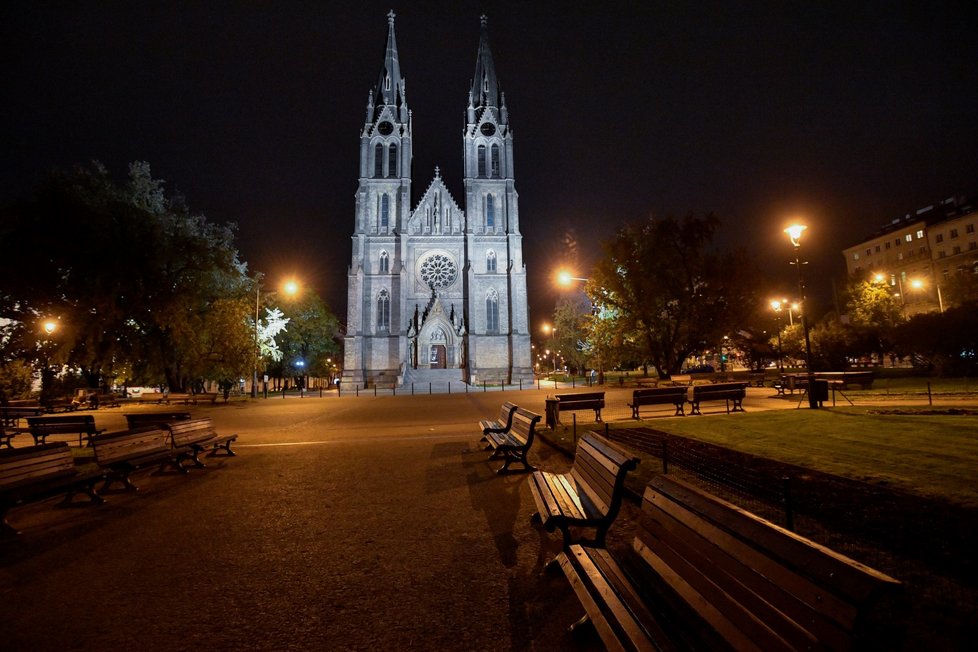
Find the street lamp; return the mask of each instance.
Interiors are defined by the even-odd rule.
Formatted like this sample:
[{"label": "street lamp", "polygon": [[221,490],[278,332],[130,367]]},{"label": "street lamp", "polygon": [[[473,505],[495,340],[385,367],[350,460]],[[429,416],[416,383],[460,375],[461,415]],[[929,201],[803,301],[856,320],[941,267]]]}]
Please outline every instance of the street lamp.
[{"label": "street lamp", "polygon": [[[543,324],[543,331],[550,334],[552,339],[553,357],[553,370],[555,375],[557,368],[556,366],[557,362],[556,357],[557,357],[556,344],[556,334],[557,328],[548,324]],[[551,351],[547,351],[547,355],[549,355]]]},{"label": "street lamp", "polygon": [[[805,344],[809,405],[810,409],[818,409],[818,403],[815,393],[811,346],[808,319],[809,310],[804,308],[801,315]],[[807,226],[799,224],[793,224],[784,230],[787,235],[794,249],[795,259],[794,263],[797,269],[800,303],[804,306],[806,300],[804,279],[800,257],[800,239]]]},{"label": "street lamp", "polygon": [[782,301],[772,300],[770,304],[776,315],[776,319],[778,331],[778,361],[779,373],[783,374],[783,356],[781,331],[782,327],[781,315],[783,303]]},{"label": "street lamp", "polygon": [[573,281],[587,282],[590,279],[575,276],[570,272],[565,270],[561,270],[557,272],[556,278],[559,285],[567,287],[571,285]]}]

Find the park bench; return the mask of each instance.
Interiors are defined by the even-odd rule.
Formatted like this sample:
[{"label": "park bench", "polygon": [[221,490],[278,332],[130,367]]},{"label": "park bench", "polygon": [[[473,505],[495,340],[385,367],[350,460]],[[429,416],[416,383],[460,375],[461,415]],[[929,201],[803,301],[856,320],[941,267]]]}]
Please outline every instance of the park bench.
[{"label": "park bench", "polygon": [[896,580],[782,528],[679,480],[661,474],[651,481],[645,491],[641,516],[633,543],[624,564],[602,548],[574,544],[556,558],[587,613],[580,623],[590,621],[608,649],[815,650],[884,649],[886,625],[880,622],[879,610],[901,585]]},{"label": "park bench", "polygon": [[554,395],[557,401],[557,408],[558,412],[592,409],[595,413],[595,420],[601,422],[601,411],[605,406],[605,392],[589,392],[587,393],[561,394]]},{"label": "park bench", "polygon": [[165,403],[181,402],[185,404],[192,404],[197,402],[194,394],[188,393],[170,392],[166,394]]},{"label": "park bench", "polygon": [[203,402],[210,402],[211,404],[215,404],[219,395],[218,393],[214,392],[200,392],[193,395],[195,404],[199,404]]},{"label": "park bench", "polygon": [[523,408],[518,408],[514,411],[510,429],[506,432],[490,432],[485,435],[489,448],[494,449],[490,459],[494,459],[503,456],[504,464],[496,473],[503,473],[507,472],[512,462],[520,462],[523,466],[522,472],[527,472],[535,470],[526,459],[535,437],[535,427],[542,417],[537,414]]},{"label": "park bench", "polygon": [[579,537],[573,538],[571,528],[595,529],[595,537],[587,542],[603,547],[607,531],[619,512],[624,490],[624,480],[627,472],[636,468],[638,458],[593,432],[584,433],[577,446],[574,464],[567,474],[558,474],[536,470],[530,478],[530,488],[537,509],[531,520],[542,524],[549,533],[559,528],[563,535],[564,549],[573,541],[584,541]]},{"label": "park bench", "polygon": [[[726,402],[726,409],[727,413],[739,411],[743,411],[742,402],[746,395],[746,383],[719,383],[718,384],[693,386],[690,402],[692,415],[701,415],[700,404],[706,401],[717,401],[722,400]],[[734,408],[729,407],[732,401]]]},{"label": "park bench", "polygon": [[659,388],[639,389],[633,391],[632,402],[628,404],[632,411],[632,418],[640,419],[639,412],[641,406],[663,404],[673,404],[675,408],[674,416],[681,415],[685,416],[684,407],[687,397],[687,387],[663,387]]},{"label": "park bench", "polygon": [[166,394],[159,392],[142,392],[144,393],[134,394],[131,396],[131,400],[140,403],[150,402],[159,404],[166,402],[167,399]]},{"label": "park bench", "polygon": [[0,407],[0,447],[4,446],[12,447],[12,438],[26,430],[21,424],[21,420],[26,420],[27,417],[43,415],[43,409],[39,405],[31,406],[11,406],[10,404]]},{"label": "park bench", "polygon": [[176,449],[171,446],[169,433],[163,426],[153,425],[117,432],[96,435],[91,438],[97,465],[106,471],[106,480],[102,490],[107,489],[117,481],[121,481],[127,490],[138,491],[138,487],[130,479],[131,474],[140,469],[158,465],[160,472],[169,466],[182,473],[188,472],[179,461],[188,453],[188,449]]},{"label": "park bench", "polygon": [[78,434],[80,447],[82,444],[82,438],[86,437],[91,443],[91,437],[105,431],[105,429],[97,429],[93,415],[63,415],[61,416],[50,416],[28,417],[28,428],[34,440],[35,445],[45,443],[48,436],[55,434]]},{"label": "park bench", "polygon": [[156,411],[158,412],[136,413],[131,413],[125,414],[128,428],[132,429],[143,426],[156,425],[161,425],[173,421],[185,420],[191,418],[191,413],[186,411]]},{"label": "park bench", "polygon": [[181,459],[189,457],[196,467],[202,467],[206,466],[199,460],[199,454],[208,450],[212,455],[223,448],[228,456],[237,455],[231,449],[231,445],[237,438],[238,434],[226,435],[219,435],[215,430],[210,416],[205,418],[187,419],[166,422],[165,427],[169,430],[171,443],[174,450],[181,451]]},{"label": "park bench", "polygon": [[93,503],[105,502],[95,491],[95,485],[104,475],[99,472],[81,472],[76,468],[73,456],[67,442],[55,442],[48,444],[0,451],[0,531],[13,534],[19,533],[6,520],[7,513],[12,507],[27,502],[65,494],[62,504],[70,503],[75,493],[81,492],[87,494]]},{"label": "park bench", "polygon": [[67,412],[76,410],[77,406],[73,397],[63,397],[59,398],[46,400],[43,404],[45,411],[50,413],[57,412]]},{"label": "park bench", "polygon": [[490,432],[506,432],[511,428],[513,414],[519,406],[511,402],[504,402],[501,407],[498,419],[484,419],[479,421],[479,427],[483,434],[481,441],[486,441],[486,435]]},{"label": "park bench", "polygon": [[766,378],[766,373],[762,371],[760,372],[748,372],[748,380],[750,384],[755,387],[764,387],[764,383]]}]

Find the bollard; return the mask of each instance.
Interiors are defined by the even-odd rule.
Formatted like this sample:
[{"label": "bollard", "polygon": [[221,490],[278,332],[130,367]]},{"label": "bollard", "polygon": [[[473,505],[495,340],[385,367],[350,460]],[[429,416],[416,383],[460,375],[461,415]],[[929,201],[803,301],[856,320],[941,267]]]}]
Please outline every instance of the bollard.
[{"label": "bollard", "polygon": [[396,385],[392,384],[392,388],[391,386],[392,392],[392,396],[396,396]]},{"label": "bollard", "polygon": [[791,494],[791,490],[790,477],[782,477],[783,497],[784,504],[786,529],[793,532],[794,531],[793,514],[793,508]]},{"label": "bollard", "polygon": [[484,389],[484,393],[487,392],[487,381],[485,380],[483,381]]},{"label": "bollard", "polygon": [[323,396],[323,388],[321,385],[319,389],[319,395],[321,399]]},{"label": "bollard", "polygon": [[539,390],[541,389],[540,382],[541,384],[541,380],[538,377],[537,382],[537,389]]},{"label": "bollard", "polygon": [[576,378],[573,374],[571,377],[572,383],[572,388],[576,388]]},{"label": "bollard", "polygon": [[433,392],[432,391],[432,384],[433,383],[429,382],[429,394],[430,396]]},{"label": "bollard", "polygon": [[523,388],[522,383],[522,378],[520,378],[519,381],[519,391],[522,391]]},{"label": "bollard", "polygon": [[450,396],[451,392],[451,381],[448,382],[448,387],[447,392]]},{"label": "bollard", "polygon": [[377,385],[375,382],[374,389],[374,395],[376,398],[377,394]]}]

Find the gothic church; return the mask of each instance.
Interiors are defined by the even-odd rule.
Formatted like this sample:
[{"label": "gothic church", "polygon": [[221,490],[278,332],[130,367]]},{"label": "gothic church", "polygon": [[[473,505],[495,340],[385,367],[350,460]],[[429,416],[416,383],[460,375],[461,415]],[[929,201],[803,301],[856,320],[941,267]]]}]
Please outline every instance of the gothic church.
[{"label": "gothic church", "polygon": [[418,200],[412,205],[412,114],[407,105],[405,81],[401,75],[392,12],[388,16],[388,31],[384,65],[375,88],[370,92],[360,139],[360,160],[351,263],[348,278],[348,312],[342,383],[347,388],[366,385],[397,386],[420,382],[513,383],[532,380],[532,375],[526,279],[513,168],[513,138],[505,99],[497,79],[488,40],[486,20],[483,16],[475,70],[469,92],[463,139],[464,210],[452,196],[438,169]]}]

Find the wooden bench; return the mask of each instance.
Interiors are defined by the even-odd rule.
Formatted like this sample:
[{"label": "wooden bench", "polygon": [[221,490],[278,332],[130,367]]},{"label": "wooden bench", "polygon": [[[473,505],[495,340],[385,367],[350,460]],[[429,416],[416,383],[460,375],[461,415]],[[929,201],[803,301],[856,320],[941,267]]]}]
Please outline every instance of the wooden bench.
[{"label": "wooden bench", "polygon": [[218,398],[219,394],[215,392],[200,392],[193,395],[195,404],[199,404],[203,402],[210,402],[211,404],[215,404]]},{"label": "wooden bench", "polygon": [[[726,409],[727,413],[739,411],[744,411],[742,404],[743,400],[746,396],[746,383],[719,383],[717,384],[693,386],[691,402],[691,415],[701,415],[700,403],[706,401],[717,401],[722,400],[726,402]],[[729,407],[732,401],[734,408]]]},{"label": "wooden bench", "polygon": [[138,487],[130,479],[131,474],[140,469],[158,465],[160,472],[169,466],[182,473],[189,472],[179,463],[188,450],[173,449],[170,444],[170,434],[163,426],[148,426],[130,430],[96,435],[91,438],[97,464],[106,471],[106,480],[102,490],[107,489],[117,481],[122,482],[127,490],[138,491]]},{"label": "wooden bench", "polygon": [[633,391],[632,402],[628,404],[632,411],[632,418],[640,419],[639,412],[640,407],[645,405],[672,404],[676,407],[674,416],[685,415],[684,406],[687,399],[687,387],[663,387],[659,388],[639,389]]},{"label": "wooden bench", "polygon": [[556,558],[587,613],[583,621],[591,620],[607,649],[797,650],[885,649],[885,630],[874,610],[901,585],[896,580],[760,518],[729,503],[662,474],[649,483],[644,495],[642,514],[628,559],[622,565],[604,549],[574,544]]},{"label": "wooden bench", "polygon": [[165,424],[170,433],[172,447],[178,451],[187,451],[181,454],[182,458],[189,457],[196,467],[202,467],[206,466],[199,460],[199,454],[206,451],[212,456],[219,450],[223,449],[228,456],[236,456],[235,452],[231,450],[231,445],[237,438],[238,434],[226,435],[220,435],[215,431],[211,417],[172,421]]},{"label": "wooden bench", "polygon": [[522,463],[522,472],[527,472],[535,470],[528,462],[527,457],[535,436],[535,427],[542,417],[537,414],[523,408],[518,408],[514,411],[510,429],[506,432],[490,432],[486,434],[486,440],[489,448],[494,449],[490,459],[494,459],[503,456],[504,464],[496,473],[503,473],[507,472],[512,461]]},{"label": "wooden bench", "polygon": [[151,402],[159,404],[166,402],[167,399],[166,394],[159,392],[145,392],[143,393],[131,395],[131,400],[141,403],[147,402]]},{"label": "wooden bench", "polygon": [[748,380],[751,385],[755,387],[763,387],[766,379],[766,375],[764,371],[760,372],[748,372]]},{"label": "wooden bench", "polygon": [[181,402],[185,404],[191,404],[196,403],[195,395],[190,393],[167,392],[165,402],[168,404],[174,402]]},{"label": "wooden bench", "polygon": [[64,416],[52,416],[28,417],[28,428],[34,439],[35,445],[45,443],[48,436],[55,434],[79,434],[79,446],[81,446],[83,437],[88,438],[90,444],[92,436],[102,433],[106,429],[97,429],[93,415],[66,415]]},{"label": "wooden bench", "polygon": [[75,493],[84,492],[94,504],[105,502],[95,491],[95,484],[104,477],[100,472],[81,473],[77,470],[71,450],[66,442],[55,442],[48,444],[0,451],[0,530],[9,534],[19,534],[6,520],[7,513],[12,507],[27,502],[65,494],[62,504],[70,503]]},{"label": "wooden bench", "polygon": [[128,428],[132,429],[143,426],[154,425],[161,425],[173,421],[185,420],[191,418],[191,413],[184,411],[157,411],[159,412],[136,413],[131,413],[125,414]]},{"label": "wooden bench", "polygon": [[601,411],[605,406],[605,392],[590,392],[588,393],[560,394],[556,395],[558,412],[592,409],[595,413],[595,420],[601,422]]},{"label": "wooden bench", "polygon": [[498,419],[486,419],[480,420],[479,425],[483,435],[481,441],[486,441],[486,435],[490,432],[508,432],[512,423],[513,413],[517,410],[518,406],[511,402],[504,402],[501,407]]},{"label": "wooden bench", "polygon": [[540,522],[549,533],[559,528],[563,535],[564,549],[573,541],[585,541],[572,535],[572,529],[594,529],[596,534],[588,543],[603,547],[607,532],[619,512],[623,495],[625,477],[628,471],[635,469],[639,459],[624,449],[593,432],[587,432],[578,442],[573,468],[565,475],[536,470],[531,476],[530,487],[537,510],[530,519],[535,522]]},{"label": "wooden bench", "polygon": [[20,422],[31,416],[38,416],[43,414],[43,409],[39,405],[35,406],[7,406],[0,407],[0,447],[4,446],[12,447],[12,441],[13,437],[26,431]]}]

